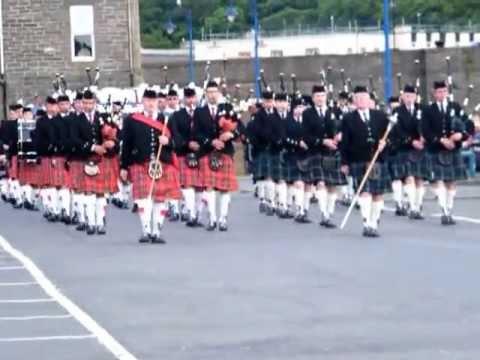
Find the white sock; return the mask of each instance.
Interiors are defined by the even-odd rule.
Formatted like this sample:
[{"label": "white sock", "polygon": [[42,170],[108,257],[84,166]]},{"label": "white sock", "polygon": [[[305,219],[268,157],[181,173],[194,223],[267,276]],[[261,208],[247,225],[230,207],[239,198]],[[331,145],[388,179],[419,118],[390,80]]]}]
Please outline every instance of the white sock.
[{"label": "white sock", "polygon": [[370,225],[373,229],[377,229],[379,224],[380,217],[383,209],[384,203],[383,199],[378,201],[373,201],[372,204],[371,208]]},{"label": "white sock", "polygon": [[416,199],[416,188],[414,183],[408,183],[404,185],[404,189],[406,193],[410,210],[417,211],[415,199]]},{"label": "white sock", "polygon": [[448,213],[447,208],[447,192],[445,186],[441,185],[437,185],[436,191],[438,203],[443,212],[446,214]]},{"label": "white sock", "polygon": [[107,201],[105,197],[97,197],[96,200],[96,226],[105,226],[106,224],[105,219],[106,221],[106,211]]},{"label": "white sock", "polygon": [[29,185],[26,185],[22,186],[22,191],[24,199],[31,204],[33,204],[33,188]]},{"label": "white sock", "polygon": [[447,190],[446,195],[446,207],[449,215],[450,214],[451,214],[453,209],[454,203],[454,199],[456,195],[456,190],[454,189],[452,190]]},{"label": "white sock", "polygon": [[318,203],[319,207],[322,217],[326,218],[330,217],[328,215],[328,196],[327,189],[324,187],[320,187],[316,192],[316,196],[318,200]]},{"label": "white sock", "polygon": [[206,206],[207,201],[206,198],[206,192],[204,191],[201,192],[196,194],[196,214],[197,218],[200,218]]},{"label": "white sock", "polygon": [[96,225],[96,196],[94,195],[85,195],[84,201],[85,209],[86,221],[88,225],[92,227]]},{"label": "white sock", "polygon": [[309,210],[312,196],[312,192],[310,191],[305,191],[304,194],[304,210],[307,211]]},{"label": "white sock", "polygon": [[296,191],[295,187],[290,185],[287,189],[287,207],[290,207],[290,209],[293,205],[293,203]]},{"label": "white sock", "polygon": [[257,181],[258,195],[258,197],[261,201],[265,199],[266,195],[266,181],[262,180],[261,181]]},{"label": "white sock", "polygon": [[82,193],[83,194],[78,194],[78,217],[79,221],[81,224],[85,224],[86,222],[86,195]]},{"label": "white sock", "polygon": [[402,204],[403,195],[402,197],[402,185],[403,185],[401,180],[396,180],[392,182],[393,198],[397,206]]},{"label": "white sock", "polygon": [[358,200],[360,207],[362,218],[364,225],[365,226],[370,226],[370,220],[372,205],[372,198],[369,194],[368,196],[360,196]]},{"label": "white sock", "polygon": [[209,221],[211,222],[215,222],[217,221],[216,204],[216,195],[215,191],[211,190],[210,191],[206,191],[206,196],[207,206],[209,214]]},{"label": "white sock", "polygon": [[179,201],[177,200],[170,200],[169,202],[171,206],[172,210],[175,214],[178,214],[179,212]]},{"label": "white sock", "polygon": [[295,193],[294,198],[296,210],[296,215],[303,215],[304,213],[304,200],[305,194],[304,190],[299,188],[295,188]]},{"label": "white sock", "polygon": [[283,182],[277,185],[278,199],[279,206],[282,210],[286,210],[287,206],[287,201],[288,203],[287,196],[287,184]]},{"label": "white sock", "polygon": [[225,222],[228,217],[229,207],[231,201],[231,197],[230,193],[226,192],[224,192],[220,194],[220,221],[221,221]]},{"label": "white sock", "polygon": [[189,215],[194,218],[196,217],[195,195],[195,190],[192,188],[185,188],[187,189],[182,189],[183,196],[185,204],[185,208]]},{"label": "white sock", "polygon": [[335,192],[329,192],[328,195],[328,203],[327,210],[328,218],[332,217],[335,211],[336,202],[337,198],[337,193]]},{"label": "white sock", "polygon": [[151,200],[149,199],[138,199],[140,200],[136,200],[136,202],[138,206],[138,212],[142,227],[142,231],[144,235],[151,235],[152,233],[152,218],[153,204]]},{"label": "white sock", "polygon": [[21,201],[22,197],[21,187],[19,182],[18,180],[14,180],[12,181],[13,195],[14,199],[18,201],[19,202]]},{"label": "white sock", "polygon": [[349,197],[349,198],[353,198],[355,194],[354,187],[353,177],[349,176],[347,176],[347,193]]},{"label": "white sock", "polygon": [[63,188],[58,191],[60,204],[61,209],[64,211],[67,216],[71,216],[70,212],[71,206],[70,201],[71,203],[71,197],[70,190],[65,188]]},{"label": "white sock", "polygon": [[275,200],[275,183],[271,180],[267,180],[266,183],[266,198],[270,206],[271,206],[274,208],[276,207]]},{"label": "white sock", "polygon": [[153,206],[153,211],[152,218],[153,216],[152,233],[154,235],[160,235],[161,230],[163,227],[165,220],[165,219],[167,212],[167,207],[165,203],[163,202],[159,202],[161,203],[154,203]]},{"label": "white sock", "polygon": [[421,211],[423,204],[423,200],[425,193],[425,186],[422,185],[422,186],[416,188],[415,209],[416,208],[417,211]]}]

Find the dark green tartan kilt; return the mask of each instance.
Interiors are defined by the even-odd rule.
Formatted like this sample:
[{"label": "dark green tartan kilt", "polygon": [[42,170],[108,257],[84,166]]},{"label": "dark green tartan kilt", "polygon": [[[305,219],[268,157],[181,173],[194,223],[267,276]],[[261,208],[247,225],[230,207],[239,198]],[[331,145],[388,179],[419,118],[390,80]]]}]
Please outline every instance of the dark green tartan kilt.
[{"label": "dark green tartan kilt", "polygon": [[[392,179],[390,174],[389,167],[387,162],[382,162],[384,163],[377,162],[374,167],[374,168],[364,186],[362,192],[366,192],[375,195],[380,195],[391,191],[391,185]],[[352,177],[355,191],[358,189],[369,164],[365,162],[358,162],[349,164],[349,170]]]},{"label": "dark green tartan kilt", "polygon": [[402,180],[410,176],[422,179],[429,179],[431,176],[431,171],[430,160],[426,152],[419,152],[415,150],[408,151],[403,151],[389,157],[388,162],[392,179],[393,180]]},{"label": "dark green tartan kilt", "polygon": [[283,179],[288,183],[292,183],[298,181],[308,182],[307,183],[311,182],[311,178],[310,171],[301,171],[299,166],[297,157],[290,157],[286,156],[284,160],[283,167],[282,165],[283,173]]},{"label": "dark green tartan kilt", "polygon": [[263,180],[270,178],[271,175],[269,153],[268,151],[262,151],[255,155],[253,159],[253,177],[254,181]]},{"label": "dark green tartan kilt", "polygon": [[279,153],[277,154],[269,154],[269,161],[270,177],[276,182],[277,182],[284,179],[284,168],[285,164],[284,163],[283,156]]},{"label": "dark green tartan kilt", "polygon": [[328,155],[322,157],[323,172],[324,176],[323,179],[327,186],[342,186],[348,184],[345,175],[341,171],[341,159],[339,153],[334,155]]},{"label": "dark green tartan kilt", "polygon": [[461,152],[458,150],[451,152],[451,163],[448,165],[443,165],[440,160],[440,153],[428,153],[427,157],[428,156],[431,168],[430,181],[445,181],[449,182],[454,181],[464,180],[468,178],[467,173],[466,167],[461,156]]},{"label": "dark green tartan kilt", "polygon": [[309,180],[313,183],[317,183],[323,181],[324,181],[325,176],[322,161],[323,158],[321,154],[316,154],[318,155],[313,155],[309,157],[309,168],[310,178]]}]

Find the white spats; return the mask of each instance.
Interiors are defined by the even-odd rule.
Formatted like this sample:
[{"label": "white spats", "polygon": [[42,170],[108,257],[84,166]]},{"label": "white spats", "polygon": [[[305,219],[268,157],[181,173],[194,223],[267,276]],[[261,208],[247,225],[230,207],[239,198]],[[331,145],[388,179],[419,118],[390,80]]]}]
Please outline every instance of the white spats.
[{"label": "white spats", "polygon": [[318,203],[319,207],[322,217],[327,218],[328,218],[328,195],[327,190],[326,188],[322,186],[316,192],[316,196],[318,200]]},{"label": "white spats", "polygon": [[402,189],[403,191],[403,185],[401,180],[396,180],[392,182],[393,198],[396,204],[399,206],[402,204],[403,196]]},{"label": "white spats", "polygon": [[453,209],[455,196],[456,196],[456,189],[448,189],[446,192],[446,209],[450,215]]},{"label": "white spats", "polygon": [[275,208],[275,184],[272,180],[268,180],[267,182],[266,180],[266,198],[268,202],[269,205],[273,208]]},{"label": "white spats", "polygon": [[328,218],[331,218],[333,215],[335,211],[335,209],[337,198],[337,193],[335,192],[329,192],[327,196],[327,214]]},{"label": "white spats", "polygon": [[231,197],[230,193],[221,193],[220,196],[220,218],[223,222],[224,221],[228,218],[229,206],[231,201]]},{"label": "white spats", "polygon": [[444,185],[442,184],[438,184],[435,190],[437,197],[438,203],[443,212],[446,214],[448,213],[447,206],[447,191]]},{"label": "white spats", "polygon": [[207,207],[209,215],[209,221],[213,223],[214,221],[215,223],[217,219],[216,204],[216,196],[215,191],[211,190],[205,192],[205,198],[207,203]]},{"label": "white spats", "polygon": [[296,215],[303,215],[304,213],[304,203],[305,193],[303,188],[295,188],[294,199],[296,211]]},{"label": "white spats", "polygon": [[416,188],[414,183],[412,182],[404,185],[404,189],[407,196],[408,204],[409,204],[409,208],[414,211],[418,211],[420,209],[417,209],[415,199],[416,201]]},{"label": "white spats", "polygon": [[196,213],[195,194],[195,190],[192,188],[185,188],[187,189],[182,189],[182,192],[184,200],[186,210],[191,217],[194,218],[196,217]]},{"label": "white spats", "polygon": [[93,195],[85,195],[84,200],[85,206],[86,222],[88,226],[95,227],[96,225],[96,196],[92,194]]},{"label": "white spats", "polygon": [[152,223],[151,219],[152,219],[153,204],[151,200],[149,199],[140,199],[136,201],[136,202],[138,206],[138,213],[141,223],[142,227],[142,231],[144,235],[148,235],[152,234]]},{"label": "white spats", "polygon": [[66,216],[70,217],[71,215],[71,206],[70,201],[71,203],[71,197],[70,190],[65,188],[61,188],[63,189],[58,190],[58,195],[61,211],[63,211],[64,212]]},{"label": "white spats", "polygon": [[365,226],[370,227],[370,220],[372,205],[372,199],[371,195],[365,195],[360,197],[358,201],[364,225]]},{"label": "white spats", "polygon": [[152,223],[152,235],[159,236],[164,224],[167,212],[167,205],[163,202],[159,203],[157,203],[153,204]]},{"label": "white spats", "polygon": [[370,221],[370,225],[373,229],[377,229],[379,224],[380,217],[383,210],[384,205],[384,201],[382,200],[372,201],[371,212]]},{"label": "white spats", "polygon": [[287,208],[288,199],[287,192],[288,194],[287,188],[287,184],[284,182],[277,184],[278,202],[279,206],[282,210],[286,210]]},{"label": "white spats", "polygon": [[105,197],[97,197],[96,200],[96,215],[95,213],[96,219],[96,225],[97,227],[101,227],[105,226],[106,213],[107,201]]}]

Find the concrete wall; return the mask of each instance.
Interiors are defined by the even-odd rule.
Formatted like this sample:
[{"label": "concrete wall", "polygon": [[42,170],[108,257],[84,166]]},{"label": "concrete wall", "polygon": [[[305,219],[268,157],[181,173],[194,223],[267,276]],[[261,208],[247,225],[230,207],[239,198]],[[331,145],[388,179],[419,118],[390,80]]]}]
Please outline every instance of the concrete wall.
[{"label": "concrete wall", "polygon": [[[354,85],[360,83],[368,85],[369,74],[373,76],[378,95],[383,97],[383,53],[378,53],[361,55],[292,57],[262,59],[262,66],[265,70],[265,76],[267,80],[275,89],[279,89],[278,74],[283,71],[288,77],[293,73],[297,74],[298,83],[300,90],[309,92],[313,84],[319,81],[319,72],[329,66],[334,69],[333,80],[337,91],[341,89],[341,82],[340,69],[344,68],[346,76],[352,78]],[[403,82],[414,82],[417,76],[421,77],[423,86],[422,93],[427,94],[434,80],[446,78],[446,55],[451,57],[453,75],[456,87],[455,94],[457,99],[463,101],[469,84],[474,84],[476,89],[472,97],[477,105],[480,101],[480,47],[470,48],[440,49],[394,52],[394,74],[401,72]],[[232,87],[237,83],[241,84],[242,95],[246,96],[252,85],[253,73],[251,60],[247,59],[226,61],[225,70],[228,84]],[[162,68],[167,62],[161,57],[155,59],[150,56],[143,61],[143,68],[146,81],[152,83],[162,83],[164,78]],[[188,75],[188,63],[177,60],[173,63],[169,63],[168,78],[174,79],[181,85],[186,83]],[[224,64],[221,60],[211,63],[211,76],[222,76]],[[197,62],[195,67],[197,82],[204,82],[205,62]],[[420,59],[420,66],[415,66],[415,59]],[[394,91],[398,89],[395,75],[394,84]]]},{"label": "concrete wall", "polygon": [[[138,0],[3,0],[3,22],[5,71],[7,87],[7,103],[22,98],[29,102],[35,94],[44,95],[52,91],[52,82],[56,72],[64,73],[70,88],[74,89],[88,85],[85,73],[85,67],[100,67],[102,74],[101,85],[129,86],[132,79],[139,81],[141,76],[140,40],[138,8]],[[96,58],[90,62],[72,62],[71,49],[70,15],[69,10],[71,5],[94,5],[94,25]]]}]

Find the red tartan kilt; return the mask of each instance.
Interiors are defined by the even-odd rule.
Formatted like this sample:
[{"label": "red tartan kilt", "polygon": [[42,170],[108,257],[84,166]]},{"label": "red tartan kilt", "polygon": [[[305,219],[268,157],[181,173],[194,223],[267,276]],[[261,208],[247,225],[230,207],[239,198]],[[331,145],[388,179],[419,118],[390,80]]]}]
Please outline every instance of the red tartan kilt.
[{"label": "red tartan kilt", "polygon": [[84,166],[85,162],[80,160],[72,160],[69,164],[70,168],[70,172],[72,189],[75,190],[80,191],[83,187],[83,181],[85,176],[84,171]]},{"label": "red tartan kilt", "polygon": [[50,158],[44,157],[42,157],[38,166],[39,170],[38,181],[38,185],[41,186],[49,187],[50,185],[50,172],[51,162]]},{"label": "red tartan kilt", "polygon": [[109,158],[103,157],[101,161],[98,164],[99,170],[99,174],[95,176],[89,176],[84,173],[83,168],[86,162],[82,162],[82,175],[83,179],[81,182],[81,187],[80,189],[82,192],[100,194],[114,193],[118,192],[118,188],[119,166],[118,158]]},{"label": "red tartan kilt", "polygon": [[8,173],[8,178],[13,179],[17,179],[18,177],[18,165],[17,156],[12,156],[12,157],[9,162]]},{"label": "red tartan kilt", "polygon": [[209,156],[202,157],[199,162],[199,178],[200,186],[205,188],[228,192],[233,192],[238,190],[238,185],[233,158],[225,154],[222,154],[223,167],[217,171],[212,171],[209,164]]},{"label": "red tartan kilt", "polygon": [[178,156],[179,172],[180,185],[184,188],[197,187],[201,187],[199,179],[199,168],[191,168],[187,166],[186,157],[184,156]]},{"label": "red tartan kilt", "polygon": [[35,163],[28,163],[25,161],[20,160],[18,167],[18,179],[21,185],[28,185],[37,186],[42,185],[40,181],[40,166]]},{"label": "red tartan kilt", "polygon": [[[163,201],[168,200],[181,199],[180,183],[179,178],[179,171],[173,165],[162,163],[163,173],[162,177],[155,182],[153,197],[155,201],[163,202]],[[148,198],[152,180],[148,175],[149,161],[142,164],[135,164],[129,167],[129,176],[132,183],[132,195],[134,200],[143,199]]]},{"label": "red tartan kilt", "polygon": [[45,159],[50,162],[50,171],[49,169],[50,176],[49,181],[49,185],[53,187],[65,187],[69,188],[71,185],[71,179],[69,171],[66,170],[65,165],[66,159],[63,157],[56,156],[49,159]]}]

